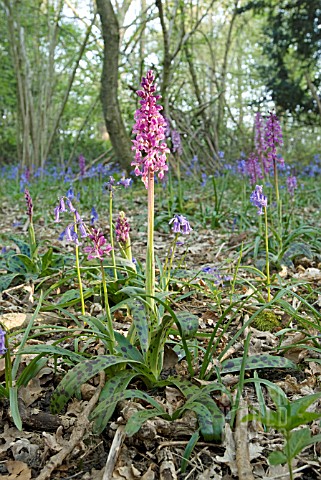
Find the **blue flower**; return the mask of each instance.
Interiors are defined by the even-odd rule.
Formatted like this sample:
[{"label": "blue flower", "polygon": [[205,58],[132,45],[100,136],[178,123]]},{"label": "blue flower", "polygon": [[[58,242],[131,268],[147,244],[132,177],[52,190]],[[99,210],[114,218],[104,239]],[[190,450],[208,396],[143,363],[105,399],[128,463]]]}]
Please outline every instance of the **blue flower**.
[{"label": "blue flower", "polygon": [[132,178],[128,178],[126,179],[125,177],[121,177],[123,178],[117,183],[117,185],[121,185],[125,187],[126,188],[128,188],[130,185],[132,180],[130,179]]},{"label": "blue flower", "polygon": [[172,227],[172,231],[175,233],[189,234],[192,230],[189,223],[187,219],[182,215],[175,214],[173,218],[170,220],[169,224],[173,223]]},{"label": "blue flower", "polygon": [[259,208],[258,209],[257,213],[260,215],[264,214],[263,213],[263,208],[267,208],[267,198],[263,193],[263,186],[259,185],[256,185],[255,189],[252,193],[250,197],[250,199],[251,203],[255,206]]},{"label": "blue flower", "polygon": [[97,220],[98,222],[98,214],[94,206],[93,205],[91,212],[91,219],[90,224],[93,226],[94,225]]},{"label": "blue flower", "polygon": [[1,326],[0,328],[0,355],[4,355],[7,350],[7,348],[5,346],[5,338],[6,332],[1,329]]}]

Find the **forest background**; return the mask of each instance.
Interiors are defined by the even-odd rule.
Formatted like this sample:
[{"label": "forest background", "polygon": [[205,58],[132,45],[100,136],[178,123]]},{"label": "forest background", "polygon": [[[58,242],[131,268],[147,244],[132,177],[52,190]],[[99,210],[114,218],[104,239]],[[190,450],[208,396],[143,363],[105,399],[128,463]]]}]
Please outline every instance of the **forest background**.
[{"label": "forest background", "polygon": [[150,68],[155,70],[161,93],[164,112],[172,127],[180,133],[183,144],[183,158],[187,161],[197,156],[200,164],[211,170],[222,161],[222,157],[234,161],[252,150],[254,114],[260,110],[264,116],[273,108],[282,121],[287,162],[308,163],[319,151],[321,128],[321,9],[319,0],[173,0],[169,1],[49,0],[0,0],[0,164],[14,162],[25,168],[43,168],[49,161],[70,167],[80,154],[91,160],[108,155],[129,172],[132,158],[130,135],[138,99],[133,93],[138,89],[142,75]]}]

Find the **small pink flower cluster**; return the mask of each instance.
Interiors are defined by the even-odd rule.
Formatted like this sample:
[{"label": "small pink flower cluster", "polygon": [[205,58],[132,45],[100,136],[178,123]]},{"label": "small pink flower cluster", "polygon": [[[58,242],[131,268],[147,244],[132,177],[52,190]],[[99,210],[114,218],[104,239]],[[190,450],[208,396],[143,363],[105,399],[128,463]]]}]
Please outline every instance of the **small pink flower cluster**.
[{"label": "small pink flower cluster", "polygon": [[89,236],[88,234],[89,239],[93,242],[93,246],[85,246],[83,249],[84,252],[88,254],[88,260],[94,259],[96,258],[102,261],[105,255],[108,255],[112,249],[112,247],[110,244],[106,244],[107,241],[100,229],[91,228],[92,232]]},{"label": "small pink flower cluster", "polygon": [[282,131],[280,123],[276,115],[271,111],[265,122],[260,112],[257,112],[255,119],[255,153],[251,154],[246,163],[246,170],[250,178],[251,184],[254,186],[259,179],[263,178],[263,173],[269,174],[274,164],[278,164],[282,167],[284,167],[284,159],[277,154],[276,148],[283,145]]},{"label": "small pink flower cluster", "polygon": [[148,70],[146,77],[142,77],[142,90],[137,91],[137,95],[143,99],[140,102],[141,106],[136,112],[134,117],[136,122],[133,128],[133,133],[137,135],[134,141],[132,149],[136,152],[135,159],[131,164],[135,169],[136,176],[141,175],[146,188],[148,188],[148,172],[157,172],[160,179],[164,178],[164,172],[168,170],[166,162],[166,154],[170,151],[165,142],[164,143],[166,123],[164,118],[160,113],[162,106],[156,104],[161,95],[154,95],[156,89],[155,78],[152,70]]},{"label": "small pink flower cluster", "polygon": [[121,210],[117,219],[115,229],[116,237],[117,241],[125,245],[129,238],[130,227],[127,219],[124,212],[122,211]]}]

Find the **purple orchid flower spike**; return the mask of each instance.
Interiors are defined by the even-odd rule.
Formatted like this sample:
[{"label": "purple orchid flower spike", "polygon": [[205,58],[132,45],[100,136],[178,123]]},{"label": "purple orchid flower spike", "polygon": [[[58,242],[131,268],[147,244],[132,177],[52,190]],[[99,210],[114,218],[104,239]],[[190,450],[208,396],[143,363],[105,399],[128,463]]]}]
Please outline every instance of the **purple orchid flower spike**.
[{"label": "purple orchid flower spike", "polygon": [[28,189],[27,190],[26,188],[24,193],[27,207],[27,214],[29,218],[30,222],[32,222],[33,212],[33,204],[31,196]]},{"label": "purple orchid flower spike", "polygon": [[92,232],[89,237],[93,244],[92,246],[87,246],[83,248],[84,252],[88,254],[88,260],[94,259],[98,258],[101,262],[104,258],[104,256],[108,255],[112,250],[112,246],[107,243],[106,239],[100,229],[92,228]]},{"label": "purple orchid flower spike", "polygon": [[115,232],[117,241],[124,244],[128,241],[129,237],[130,227],[127,219],[124,212],[120,212],[116,222]]},{"label": "purple orchid flower spike", "polygon": [[148,176],[149,172],[158,173],[158,178],[163,179],[165,171],[169,171],[166,162],[166,153],[171,152],[164,141],[165,137],[166,122],[164,118],[161,114],[162,106],[156,104],[160,96],[155,94],[157,85],[154,82],[155,78],[152,70],[148,70],[146,77],[142,77],[142,90],[138,90],[137,95],[143,100],[140,100],[141,107],[136,112],[134,117],[136,122],[133,128],[133,132],[136,136],[132,148],[135,152],[135,159],[131,164],[135,169],[135,176],[141,176],[146,188],[148,188]]}]

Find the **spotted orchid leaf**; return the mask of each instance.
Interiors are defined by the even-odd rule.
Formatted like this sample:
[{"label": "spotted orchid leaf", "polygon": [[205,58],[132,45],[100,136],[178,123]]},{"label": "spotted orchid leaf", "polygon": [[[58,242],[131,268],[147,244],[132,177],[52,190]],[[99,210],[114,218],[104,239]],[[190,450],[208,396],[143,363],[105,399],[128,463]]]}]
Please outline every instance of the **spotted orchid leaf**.
[{"label": "spotted orchid leaf", "polygon": [[[250,356],[246,359],[245,369],[248,370],[268,368],[286,368],[297,369],[296,365],[291,361],[284,357],[274,356],[266,354]],[[242,358],[236,358],[234,359],[229,359],[222,362],[222,374],[240,371],[242,362]]]},{"label": "spotted orchid leaf", "polygon": [[52,413],[56,414],[60,412],[72,396],[78,391],[80,386],[93,377],[101,371],[118,364],[123,364],[134,363],[134,361],[130,361],[122,357],[118,357],[111,355],[103,355],[87,360],[83,361],[70,370],[65,376],[60,383],[53,394],[51,400],[51,409]]}]

